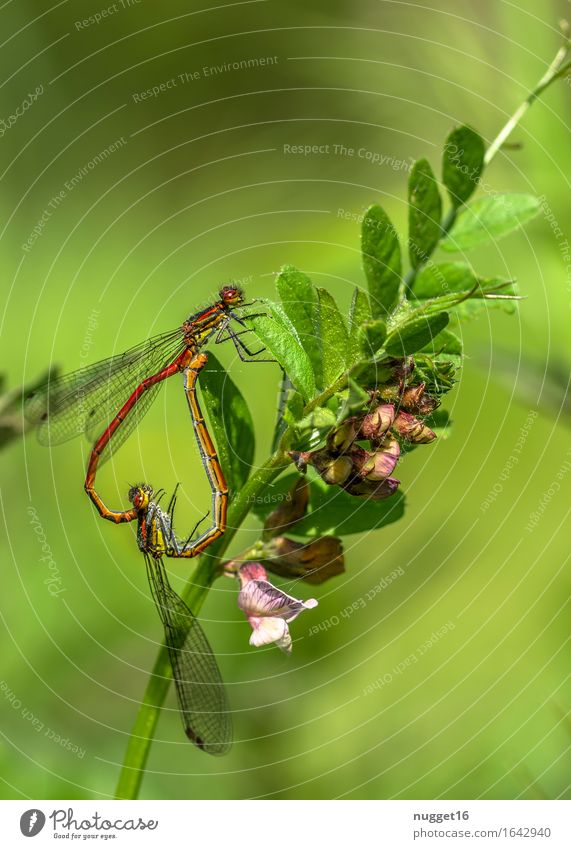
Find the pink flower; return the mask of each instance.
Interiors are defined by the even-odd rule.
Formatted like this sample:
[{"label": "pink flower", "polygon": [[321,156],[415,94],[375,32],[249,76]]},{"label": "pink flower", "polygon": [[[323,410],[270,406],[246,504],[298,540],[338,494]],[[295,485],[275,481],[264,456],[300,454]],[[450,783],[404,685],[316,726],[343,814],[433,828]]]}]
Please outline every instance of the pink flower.
[{"label": "pink flower", "polygon": [[318,603],[314,598],[304,602],[286,594],[271,584],[267,579],[267,574],[261,563],[246,563],[239,569],[241,588],[238,598],[238,605],[244,612],[253,630],[249,644],[257,647],[274,642],[284,652],[291,653],[292,642],[288,626],[303,610],[316,607]]}]

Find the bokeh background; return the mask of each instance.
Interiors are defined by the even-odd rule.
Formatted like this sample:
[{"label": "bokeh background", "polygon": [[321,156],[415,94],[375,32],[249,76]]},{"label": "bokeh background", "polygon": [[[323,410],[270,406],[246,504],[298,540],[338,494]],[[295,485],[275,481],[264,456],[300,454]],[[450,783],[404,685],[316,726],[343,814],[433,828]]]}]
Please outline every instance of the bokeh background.
[{"label": "bokeh background", "polygon": [[[9,388],[32,382],[52,364],[70,371],[174,326],[213,296],[222,281],[240,280],[253,296],[272,296],[274,274],[284,262],[298,265],[347,306],[353,285],[362,285],[358,218],[369,203],[379,201],[404,233],[407,169],[412,159],[426,155],[438,169],[443,140],[455,123],[470,122],[490,141],[544,70],[559,46],[558,20],[568,12],[567,2],[409,2],[366,0],[258,0],[192,7],[186,2],[138,0],[43,3],[11,0],[0,8],[1,227],[1,370]],[[447,400],[455,423],[449,439],[415,452],[398,468],[408,503],[404,519],[378,532],[346,538],[347,573],[318,589],[295,587],[300,596],[318,595],[319,607],[293,623],[294,653],[290,660],[274,648],[253,651],[232,583],[217,582],[202,611],[202,621],[219,659],[234,711],[236,742],[228,758],[207,758],[191,746],[182,734],[172,692],[162,715],[141,792],[144,798],[552,798],[569,796],[569,576],[570,411],[565,399],[570,353],[571,270],[568,259],[571,88],[562,80],[534,105],[513,137],[519,148],[501,151],[486,175],[496,189],[544,194],[559,230],[543,215],[522,231],[470,257],[481,272],[517,278],[526,300],[515,315],[487,311],[463,332],[467,355],[459,384]],[[82,491],[87,444],[79,439],[49,452],[32,435],[11,442],[0,454],[2,528],[0,789],[5,798],[112,798],[128,735],[162,635],[131,528],[102,523]],[[108,500],[124,505],[127,485],[142,478],[169,489],[181,480],[178,525],[188,527],[203,513],[207,494],[179,384],[175,379],[98,481]],[[278,371],[273,365],[245,365],[225,346],[217,352],[251,404],[258,428],[257,462],[267,456],[276,403]],[[395,569],[403,573],[362,607],[359,601]],[[181,587],[190,565],[170,561],[173,584]],[[233,550],[255,538],[256,520],[251,516]],[[330,146],[308,156],[288,152],[290,144]],[[370,152],[370,158],[344,154],[338,145]],[[23,247],[42,216],[41,235]],[[223,67],[252,59],[251,68]],[[107,8],[99,23],[85,20]],[[163,85],[157,96],[140,93]],[[17,112],[32,91],[36,99]]]}]

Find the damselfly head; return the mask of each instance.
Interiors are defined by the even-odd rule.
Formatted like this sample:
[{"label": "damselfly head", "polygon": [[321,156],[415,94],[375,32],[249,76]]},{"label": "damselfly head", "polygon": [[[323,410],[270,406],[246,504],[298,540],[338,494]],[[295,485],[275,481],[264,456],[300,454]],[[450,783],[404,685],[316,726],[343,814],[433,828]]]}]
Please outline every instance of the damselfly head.
[{"label": "damselfly head", "polygon": [[141,483],[130,488],[128,495],[128,497],[136,510],[140,511],[146,509],[148,506],[151,498],[153,494],[153,490],[151,486],[147,484]]},{"label": "damselfly head", "polygon": [[224,305],[230,308],[240,306],[244,300],[244,296],[242,290],[238,286],[230,284],[222,287],[219,294],[220,298]]}]

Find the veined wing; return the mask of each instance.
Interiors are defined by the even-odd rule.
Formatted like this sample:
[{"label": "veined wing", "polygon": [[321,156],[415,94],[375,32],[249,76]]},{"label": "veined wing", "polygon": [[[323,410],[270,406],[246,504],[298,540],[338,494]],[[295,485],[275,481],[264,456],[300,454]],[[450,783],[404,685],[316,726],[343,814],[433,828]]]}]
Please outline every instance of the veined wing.
[{"label": "veined wing", "polygon": [[37,390],[25,401],[24,412],[28,421],[38,427],[38,440],[46,445],[58,444],[85,432],[92,440],[113,419],[123,404],[143,379],[155,373],[174,359],[185,345],[181,332],[178,328],[168,333],[153,337],[123,353],[49,381]]},{"label": "veined wing", "polygon": [[[146,413],[150,408],[164,383],[160,382],[149,389],[143,394],[116,431],[113,436],[106,444],[101,452],[98,463],[99,467],[111,457],[127,439],[132,432],[137,428]],[[87,427],[86,433],[90,441],[95,442],[102,433],[102,429],[110,422],[106,421],[104,426],[99,420],[90,422]]]},{"label": "veined wing", "polygon": [[148,576],[154,600],[163,625],[180,709],[186,734],[193,743],[208,753],[218,755],[224,754],[230,749],[232,738],[232,726],[226,692],[215,657],[202,628],[186,604],[170,586],[162,559],[155,559],[145,554]]}]

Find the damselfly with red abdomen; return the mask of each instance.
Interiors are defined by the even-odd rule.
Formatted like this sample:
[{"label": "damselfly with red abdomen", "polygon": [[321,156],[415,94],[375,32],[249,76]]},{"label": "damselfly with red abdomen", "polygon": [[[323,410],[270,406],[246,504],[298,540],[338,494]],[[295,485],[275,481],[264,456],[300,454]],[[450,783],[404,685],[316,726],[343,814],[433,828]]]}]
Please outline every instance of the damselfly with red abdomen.
[{"label": "damselfly with red abdomen", "polygon": [[[50,381],[33,393],[25,402],[25,413],[27,420],[38,426],[38,438],[41,443],[49,445],[61,443],[82,433],[95,442],[88,465],[85,487],[91,497],[97,466],[124,442],[149,408],[164,380],[178,372],[199,367],[201,350],[213,337],[217,344],[231,339],[242,360],[271,361],[260,359],[263,349],[251,352],[241,337],[250,330],[244,321],[257,315],[238,315],[237,308],[253,305],[245,303],[243,293],[237,286],[230,285],[222,288],[217,302],[190,317],[176,330],[152,338],[121,354]],[[238,332],[232,325],[233,321],[246,329]],[[106,423],[105,429],[101,434],[101,426]]]}]

